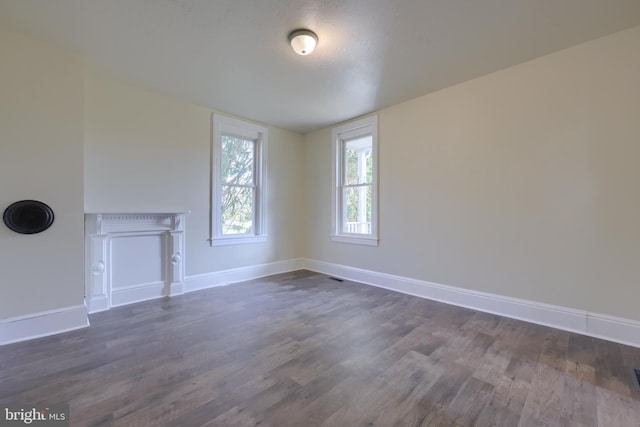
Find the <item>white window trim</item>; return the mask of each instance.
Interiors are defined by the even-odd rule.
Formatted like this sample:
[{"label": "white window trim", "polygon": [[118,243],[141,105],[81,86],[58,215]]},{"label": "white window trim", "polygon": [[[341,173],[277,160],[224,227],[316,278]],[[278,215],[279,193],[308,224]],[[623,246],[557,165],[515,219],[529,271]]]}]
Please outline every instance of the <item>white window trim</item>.
[{"label": "white window trim", "polygon": [[[333,128],[332,133],[332,229],[331,241],[336,242],[372,246],[378,246],[379,241],[378,236],[378,157],[377,116],[374,115]],[[347,140],[366,135],[372,135],[373,172],[372,187],[372,211],[371,226],[372,234],[343,233],[341,228],[342,200],[339,187],[342,162],[342,144]]]},{"label": "white window trim", "polygon": [[[212,118],[212,132],[210,200],[210,234],[209,239],[211,246],[220,246],[267,242],[267,237],[265,204],[266,196],[266,159],[268,132],[266,127],[241,120],[213,113]],[[220,204],[222,196],[222,189],[220,177],[221,171],[221,137],[224,133],[256,141],[255,153],[256,159],[256,188],[253,224],[254,234],[228,235],[223,235],[221,228],[221,215]]]}]

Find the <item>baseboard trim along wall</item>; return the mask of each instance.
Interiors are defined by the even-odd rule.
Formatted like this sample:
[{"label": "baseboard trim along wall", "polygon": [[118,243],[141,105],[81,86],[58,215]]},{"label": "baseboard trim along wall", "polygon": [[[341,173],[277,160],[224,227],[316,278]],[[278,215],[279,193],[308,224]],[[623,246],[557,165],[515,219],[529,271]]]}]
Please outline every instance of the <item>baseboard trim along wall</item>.
[{"label": "baseboard trim along wall", "polygon": [[315,260],[306,259],[304,263],[306,269],[340,278],[462,307],[499,315],[607,340],[640,348],[640,322],[633,320],[548,304],[476,291],[425,281]]},{"label": "baseboard trim along wall", "polygon": [[[138,284],[128,287],[124,287],[117,289],[113,289],[111,293],[111,308],[143,301],[160,298],[166,295],[165,291],[166,285],[163,281],[157,282]],[[173,292],[169,295],[177,295],[178,293]],[[97,312],[92,310],[91,313]]]},{"label": "baseboard trim along wall", "polygon": [[[197,275],[187,276],[184,283],[184,292],[190,292],[259,278],[304,269],[364,284],[383,288],[410,295],[551,327],[624,344],[640,348],[640,322],[633,320],[559,306],[476,291],[420,280],[337,264],[301,258],[296,259],[237,268]],[[67,308],[0,320],[0,345],[33,339],[83,328],[89,326],[87,308],[84,304]],[[154,293],[146,298],[158,298],[161,294],[153,287]]]},{"label": "baseboard trim along wall", "polygon": [[[79,305],[61,309],[37,313],[0,320],[0,345],[9,344],[71,331],[89,326],[87,305]],[[272,275],[304,269],[304,259],[299,259],[289,260],[225,270],[186,277],[184,285],[173,283],[171,287],[171,295],[177,295],[188,292],[250,280]],[[163,297],[164,283],[151,283],[129,289],[120,289],[113,293],[112,307]],[[108,301],[104,300],[103,311],[109,308]]]},{"label": "baseboard trim along wall", "polygon": [[87,312],[87,307],[84,305],[78,305],[56,310],[52,310],[0,320],[0,345],[8,344],[38,338],[83,328],[88,327],[89,323]]},{"label": "baseboard trim along wall", "polygon": [[184,292],[190,292],[213,287],[229,285],[230,284],[255,279],[267,276],[300,270],[305,268],[305,259],[294,259],[283,261],[237,268],[202,274],[189,276],[185,278]]}]

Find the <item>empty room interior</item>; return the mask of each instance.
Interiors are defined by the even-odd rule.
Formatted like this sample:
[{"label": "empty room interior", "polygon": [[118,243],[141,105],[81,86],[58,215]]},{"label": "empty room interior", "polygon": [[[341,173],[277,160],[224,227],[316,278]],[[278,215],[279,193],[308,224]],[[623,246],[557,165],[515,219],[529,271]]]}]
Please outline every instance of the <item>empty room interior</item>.
[{"label": "empty room interior", "polygon": [[46,425],[37,416],[58,416],[62,426],[638,426],[640,421],[640,3],[636,0],[427,0],[299,0],[0,0],[0,340],[0,425]]}]

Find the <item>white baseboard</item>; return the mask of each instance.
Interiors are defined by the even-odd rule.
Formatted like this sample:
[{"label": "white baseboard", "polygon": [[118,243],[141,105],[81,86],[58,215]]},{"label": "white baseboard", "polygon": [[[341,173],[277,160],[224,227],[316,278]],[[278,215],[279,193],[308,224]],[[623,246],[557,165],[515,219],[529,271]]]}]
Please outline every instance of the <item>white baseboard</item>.
[{"label": "white baseboard", "polygon": [[113,289],[111,293],[111,307],[116,307],[133,303],[145,301],[153,299],[162,298],[165,294],[165,290],[166,284],[163,282],[150,282],[152,283],[137,284],[124,288]]},{"label": "white baseboard", "polygon": [[305,268],[305,259],[294,259],[283,261],[237,268],[190,276],[186,276],[184,290],[186,292],[191,292],[212,287],[229,285],[230,284],[255,279],[267,276],[299,270]]},{"label": "white baseboard", "polygon": [[[112,293],[112,298],[111,307],[115,307],[164,297],[165,287],[164,281],[147,284],[137,284],[127,288],[115,289]],[[91,314],[103,311],[109,310],[110,306],[108,297],[104,295],[98,295],[87,301],[88,311]],[[180,282],[170,284],[170,296],[181,295],[184,291],[184,284]]]},{"label": "white baseboard", "polygon": [[632,320],[554,305],[465,289],[426,281],[314,260],[306,259],[303,266],[309,270],[337,277],[428,299],[499,315],[607,340],[640,348],[640,322]]},{"label": "white baseboard", "polygon": [[0,345],[8,344],[38,338],[83,328],[89,326],[89,322],[87,314],[87,309],[85,305],[78,305],[56,310],[52,310],[21,316],[11,318],[0,321]]},{"label": "white baseboard", "polygon": [[[640,348],[640,321],[633,320],[564,307],[465,289],[394,275],[309,259],[295,259],[225,270],[186,277],[183,287],[185,293],[303,269],[317,272],[361,283],[441,302],[521,320],[624,344]],[[0,345],[32,339],[69,331],[89,326],[86,305],[78,305],[59,310],[55,310],[7,319],[0,321]],[[135,295],[124,289],[114,294],[114,306],[161,297],[164,284],[150,284],[150,287],[135,290]],[[180,294],[180,286],[172,286],[172,295]]]},{"label": "white baseboard", "polygon": [[591,336],[640,348],[640,322],[629,319],[607,315],[587,312],[587,328],[585,334]]}]

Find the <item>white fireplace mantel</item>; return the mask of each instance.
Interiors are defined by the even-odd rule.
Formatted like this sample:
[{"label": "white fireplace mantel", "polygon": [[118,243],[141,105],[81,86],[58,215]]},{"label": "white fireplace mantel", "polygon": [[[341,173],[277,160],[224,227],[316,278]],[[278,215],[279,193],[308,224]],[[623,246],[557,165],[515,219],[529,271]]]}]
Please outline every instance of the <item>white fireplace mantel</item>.
[{"label": "white fireplace mantel", "polygon": [[85,299],[90,313],[107,310],[112,307],[165,296],[182,294],[184,285],[184,213],[87,213],[85,217],[85,237],[86,255],[85,259],[86,281]]}]

